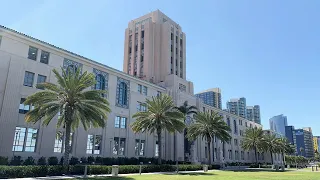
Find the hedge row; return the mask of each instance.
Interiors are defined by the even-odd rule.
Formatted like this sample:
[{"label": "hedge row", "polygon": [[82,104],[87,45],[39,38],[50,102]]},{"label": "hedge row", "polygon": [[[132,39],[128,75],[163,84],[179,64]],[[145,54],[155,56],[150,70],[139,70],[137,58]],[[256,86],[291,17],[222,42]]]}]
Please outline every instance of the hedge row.
[{"label": "hedge row", "polygon": [[[0,166],[0,178],[12,178],[33,177],[56,176],[62,175],[65,171],[64,166],[59,165],[51,166],[46,165],[44,166]],[[142,165],[142,173],[155,172],[171,172],[176,171],[176,165]],[[87,170],[88,175],[93,174],[110,174],[112,170],[112,166],[96,165],[89,165]],[[139,173],[140,165],[124,165],[119,167],[119,174]],[[70,166],[69,169],[70,174],[75,175],[83,175],[85,166],[81,165],[76,165],[74,166]],[[187,171],[202,170],[204,166],[200,165],[179,165],[179,171]],[[218,165],[211,165],[208,169],[218,169],[221,167]]]},{"label": "hedge row", "polygon": [[[144,164],[157,164],[158,162],[157,158],[151,158],[141,157],[137,158],[133,157],[132,158],[122,157],[115,158],[105,157],[96,157],[91,156],[87,157],[81,157],[83,158],[71,157],[70,160],[70,165],[76,165],[81,163],[82,164],[89,164],[110,165],[137,165],[141,162]],[[10,160],[6,157],[1,157],[0,155],[0,165],[13,165],[17,166],[24,165],[62,165],[63,159],[63,157],[59,159],[58,158],[53,156],[48,158],[42,157],[36,160],[31,156],[25,159],[22,159],[21,156],[15,156]],[[169,161],[162,160],[162,164],[169,164],[173,165],[177,163],[175,161],[167,160]],[[179,162],[179,164],[190,164],[192,163],[183,162]]]}]

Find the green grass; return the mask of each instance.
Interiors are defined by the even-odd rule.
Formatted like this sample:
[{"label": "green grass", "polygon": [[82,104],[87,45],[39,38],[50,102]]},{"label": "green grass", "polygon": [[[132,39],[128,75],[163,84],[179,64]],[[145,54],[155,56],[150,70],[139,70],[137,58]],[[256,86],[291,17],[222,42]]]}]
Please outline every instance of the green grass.
[{"label": "green grass", "polygon": [[106,178],[91,178],[97,180],[104,180],[102,179],[111,180],[196,180],[213,180],[211,179],[218,180],[320,180],[320,172],[305,172],[293,171],[279,172],[257,171],[247,171],[243,172],[227,171],[213,171],[215,172],[201,173],[202,172],[196,173],[190,173],[175,175],[138,175],[130,176],[115,178],[110,177]]}]

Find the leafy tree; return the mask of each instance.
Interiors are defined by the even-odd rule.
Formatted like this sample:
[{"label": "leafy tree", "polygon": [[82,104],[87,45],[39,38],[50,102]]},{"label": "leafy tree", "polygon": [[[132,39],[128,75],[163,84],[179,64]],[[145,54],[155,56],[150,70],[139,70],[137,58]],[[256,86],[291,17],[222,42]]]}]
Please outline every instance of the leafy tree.
[{"label": "leafy tree", "polygon": [[262,150],[262,144],[263,134],[263,130],[260,128],[255,127],[255,128],[246,129],[245,134],[243,141],[241,145],[243,149],[248,151],[253,150],[254,150],[255,154],[256,163],[258,163],[257,152],[258,151]]},{"label": "leafy tree", "polygon": [[190,126],[189,126],[187,135],[189,140],[194,140],[201,136],[202,139],[206,139],[208,147],[208,164],[211,164],[211,153],[210,146],[213,139],[215,137],[219,139],[223,142],[227,142],[230,141],[231,137],[229,133],[231,130],[229,126],[223,121],[223,117],[221,117],[217,112],[211,113],[203,112],[199,112],[194,116],[195,120]]},{"label": "leafy tree", "polygon": [[176,132],[174,131],[182,132],[185,127],[184,121],[185,117],[184,114],[179,111],[175,106],[171,97],[167,95],[161,95],[156,97],[152,97],[152,99],[147,99],[146,102],[147,107],[147,111],[143,112],[138,112],[132,116],[137,120],[131,124],[132,129],[135,133],[147,131],[151,133],[156,133],[158,137],[158,143],[159,151],[158,160],[158,164],[161,164],[162,146],[162,131],[166,130],[171,133]]},{"label": "leafy tree", "polygon": [[57,84],[47,82],[36,85],[38,88],[45,89],[31,95],[26,98],[25,104],[32,104],[35,108],[28,112],[25,117],[26,122],[31,123],[36,123],[41,120],[43,125],[47,126],[56,115],[60,113],[58,119],[57,126],[65,128],[65,139],[64,165],[69,165],[70,141],[70,135],[71,131],[79,127],[80,122],[86,131],[90,126],[95,127],[105,127],[107,115],[110,111],[108,101],[100,95],[106,92],[105,91],[99,90],[87,90],[96,84],[95,77],[92,73],[85,72],[81,75],[80,69],[73,73],[70,68],[66,72],[63,68],[61,76],[57,70],[52,70],[57,80]]},{"label": "leafy tree", "polygon": [[293,154],[295,151],[294,146],[290,144],[287,138],[282,137],[277,139],[277,143],[276,143],[279,149],[279,152],[282,154],[283,162],[285,162],[285,154]]}]

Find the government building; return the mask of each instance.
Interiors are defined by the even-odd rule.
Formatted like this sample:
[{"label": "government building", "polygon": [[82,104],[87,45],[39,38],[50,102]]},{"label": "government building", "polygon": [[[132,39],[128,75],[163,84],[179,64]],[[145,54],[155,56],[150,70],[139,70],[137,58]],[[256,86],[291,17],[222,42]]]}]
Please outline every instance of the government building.
[{"label": "government building", "polygon": [[[171,96],[178,107],[186,102],[197,107],[199,111],[218,112],[231,128],[232,141],[223,143],[218,139],[214,139],[211,145],[214,163],[229,162],[255,162],[254,151],[244,151],[240,146],[246,129],[255,127],[262,128],[260,124],[254,122],[206,104],[199,98],[195,96],[193,83],[186,80],[186,35],[178,24],[158,10],[129,22],[125,34],[123,72],[51,44],[0,25],[0,156],[20,156],[24,158],[32,156],[36,159],[43,156],[48,157],[53,156],[62,157],[64,150],[63,145],[64,129],[56,127],[58,113],[48,126],[42,126],[41,122],[34,124],[26,124],[24,118],[26,113],[33,108],[32,105],[23,105],[26,96],[42,90],[35,87],[37,83],[46,82],[57,83],[52,71],[53,69],[68,68],[79,69],[83,72],[87,71],[92,73],[96,76],[97,84],[94,88],[106,90],[108,92],[105,97],[109,101],[112,112],[109,114],[106,127],[102,128],[92,128],[87,131],[80,127],[72,133],[71,144],[72,148],[71,155],[79,158],[90,156],[113,157],[158,157],[158,144],[156,134],[142,133],[134,134],[129,125],[135,121],[131,116],[137,112],[146,110],[144,103],[146,99],[161,94],[167,94]],[[166,160],[188,161],[194,163],[206,162],[208,157],[207,150],[207,144],[200,138],[193,142],[191,146],[187,144],[183,133],[174,135],[163,131],[162,157]],[[259,161],[265,161],[265,155],[259,153]]]}]

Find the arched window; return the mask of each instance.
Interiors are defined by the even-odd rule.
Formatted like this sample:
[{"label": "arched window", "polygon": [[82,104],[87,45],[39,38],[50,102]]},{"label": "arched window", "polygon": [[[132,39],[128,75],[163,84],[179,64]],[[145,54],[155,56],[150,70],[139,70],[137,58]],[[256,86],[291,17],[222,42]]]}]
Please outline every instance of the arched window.
[{"label": "arched window", "polygon": [[96,77],[96,82],[95,89],[98,90],[105,90],[105,80],[104,76],[103,76],[100,74],[99,73]]},{"label": "arched window", "polygon": [[237,134],[237,124],[235,119],[234,122],[234,133]]},{"label": "arched window", "polygon": [[127,105],[127,86],[125,82],[121,82],[119,85],[118,91],[120,92],[118,92],[119,96],[118,99],[118,103],[122,105]]}]

